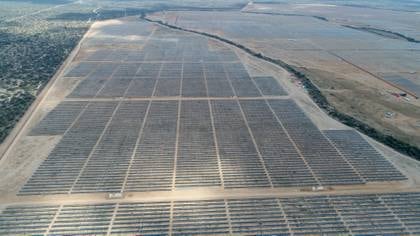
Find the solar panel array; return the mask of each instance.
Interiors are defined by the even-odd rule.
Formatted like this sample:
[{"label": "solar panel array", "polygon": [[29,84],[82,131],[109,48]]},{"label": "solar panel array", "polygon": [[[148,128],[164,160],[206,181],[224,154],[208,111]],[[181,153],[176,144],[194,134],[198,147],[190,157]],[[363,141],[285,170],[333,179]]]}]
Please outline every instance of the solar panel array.
[{"label": "solar panel array", "polygon": [[329,130],[324,132],[328,138],[332,141],[349,162],[356,167],[361,175],[366,179],[372,181],[386,181],[391,179],[396,180],[400,180],[407,179],[398,170],[377,151],[359,134],[353,130]]},{"label": "solar panel array", "polygon": [[287,95],[287,92],[281,87],[280,87],[278,83],[273,77],[269,76],[261,76],[259,77],[254,77],[254,79],[257,85],[264,96],[283,96]]},{"label": "solar panel array", "polygon": [[[73,123],[65,132],[63,138],[21,190],[20,194],[40,194],[131,191],[158,191],[186,187],[207,187],[211,186],[230,188],[257,187],[295,187],[325,185],[361,184],[371,181],[398,181],[406,178],[369,145],[361,136],[353,135],[347,131],[326,131],[327,135],[332,139],[333,143],[321,132],[291,99],[217,99],[215,100],[201,100],[89,102],[75,121],[68,122],[66,114],[64,124]],[[56,119],[48,114],[46,121],[62,123],[60,117]],[[63,110],[63,106],[59,106],[55,109]],[[54,110],[49,114],[59,114]],[[51,123],[51,127],[59,126]]]},{"label": "solar panel array", "polygon": [[230,97],[234,96],[245,97],[252,97],[261,96],[260,88],[264,96],[279,96],[287,94],[273,77],[263,77],[251,78],[233,51],[222,47],[215,50],[211,48],[208,40],[200,37],[185,37],[177,36],[177,40],[169,41],[163,41],[159,39],[150,39],[145,42],[143,48],[131,50],[123,49],[97,49],[73,67],[65,76],[70,77],[82,77],[83,79],[68,97],[73,98],[90,98],[97,97],[101,98],[118,97],[170,97],[174,96],[191,97]]},{"label": "solar panel array", "polygon": [[223,173],[224,184],[226,188],[247,187],[269,187],[270,185],[268,177],[264,169],[264,165],[261,160],[254,145],[246,124],[237,101],[233,100],[217,100],[211,102],[214,119],[214,123]]},{"label": "solar panel array", "polygon": [[121,191],[121,187],[125,179],[127,170],[137,141],[142,123],[144,119],[148,102],[121,102],[117,107],[113,116],[93,151],[92,151],[71,188],[71,192],[75,193],[92,192],[117,192]]},{"label": "solar panel array", "polygon": [[[230,63],[192,63],[152,62],[149,63],[136,64],[130,63],[110,63],[110,69],[103,64],[93,72],[88,74],[68,97],[71,98],[91,98],[95,97],[99,98],[122,97],[172,97],[176,96],[189,97],[230,97],[234,96],[243,97],[257,97],[261,96],[260,88],[264,96],[282,96],[287,94],[272,77],[266,77],[270,79],[250,78],[242,64],[234,62]],[[182,67],[181,75],[177,70],[171,68]],[[104,70],[109,73],[106,77],[99,74],[105,74]],[[214,69],[219,71],[208,71]]]},{"label": "solar panel array", "polygon": [[131,191],[171,190],[172,186],[174,165],[174,159],[176,148],[177,126],[178,118],[177,120],[179,106],[177,101],[153,101],[150,106],[147,118],[138,145],[134,152],[132,160],[127,175],[127,181],[124,190]]},{"label": "solar panel array", "polygon": [[68,205],[62,206],[59,210],[53,223],[48,230],[47,235],[106,235],[108,230],[109,224],[114,212],[115,204],[98,204],[96,205]]},{"label": "solar panel array", "polygon": [[93,62],[85,62],[81,61],[83,62],[78,63],[71,68],[71,70],[66,73],[66,77],[83,77],[89,74],[96,69],[97,66],[98,68],[98,64]]},{"label": "solar panel array", "polygon": [[[116,37],[93,38],[84,46],[108,44],[113,47],[97,47],[89,52],[67,72],[66,77],[77,77],[80,81],[76,88],[31,131],[31,135],[62,135],[61,139],[21,189],[18,195],[37,195],[62,194],[65,205],[1,205],[0,224],[0,235],[32,234],[37,235],[225,235],[229,234],[250,235],[387,235],[420,235],[420,193],[414,193],[302,197],[247,199],[253,196],[204,200],[206,191],[248,193],[243,188],[257,188],[261,191],[271,188],[364,184],[373,181],[400,181],[406,178],[359,135],[353,131],[321,131],[287,94],[274,78],[269,76],[252,77],[233,51],[203,37],[192,36],[158,27],[150,37],[145,37],[151,28],[139,27],[133,30],[141,34],[140,39],[127,40]],[[69,193],[112,193],[143,194],[147,196],[164,196],[178,193],[182,190],[193,193],[185,201],[137,202],[115,199],[87,204],[66,202]],[[129,34],[124,23],[102,32]],[[28,197],[17,196],[18,201]]]},{"label": "solar panel array", "polygon": [[244,199],[224,199],[216,200],[133,203],[107,203],[86,205],[86,204],[77,205],[9,206],[0,214],[0,235],[30,234],[47,235],[107,235],[206,235],[225,235],[229,234],[246,235],[312,235],[420,235],[420,192],[408,193],[312,196],[304,197]]},{"label": "solar panel array", "polygon": [[318,184],[316,176],[311,171],[310,167],[305,163],[305,159],[301,156],[292,142],[287,135],[284,129],[276,116],[264,100],[244,100],[240,102],[251,131],[256,141],[257,147],[263,159],[272,182],[273,186],[277,187],[294,186],[314,186]]},{"label": "solar panel array", "polygon": [[285,129],[289,134],[291,139],[299,149],[315,175],[317,176],[320,183],[325,185],[344,184],[361,184],[366,182],[365,178],[357,171],[356,167],[351,165],[335,148],[313,123],[294,102],[287,100],[271,100],[269,102],[274,112],[279,118]]},{"label": "solar panel array", "polygon": [[36,127],[31,131],[30,135],[62,135],[70,127],[72,123],[84,109],[88,103],[86,101],[76,102],[72,102],[64,101],[56,106]]},{"label": "solar panel array", "polygon": [[225,235],[229,234],[229,227],[226,214],[225,203],[223,200],[216,200],[212,201],[197,201],[179,202],[175,202],[173,208],[173,214],[172,235],[193,235],[197,234],[206,235],[211,235],[218,234]]},{"label": "solar panel array", "polygon": [[[206,187],[210,186],[230,188],[257,187],[293,187],[323,185],[362,184],[372,180],[402,180],[401,175],[396,174],[382,179],[369,179],[364,164],[346,154],[342,155],[292,100],[273,98],[288,95],[274,78],[269,76],[251,77],[232,50],[220,46],[215,50],[209,41],[203,37],[185,36],[159,29],[152,39],[145,41],[143,48],[130,50],[121,48],[117,49],[104,48],[95,51],[66,75],[85,77],[68,97],[88,100],[92,98],[152,98],[152,102],[129,103],[134,107],[125,111],[113,108],[114,119],[108,115],[101,117],[103,125],[97,128],[79,152],[76,140],[68,141],[95,102],[62,103],[33,130],[32,134],[64,134],[64,138],[23,188],[20,194],[64,193],[169,190],[181,187]],[[56,169],[58,161],[70,167],[63,176]],[[41,187],[50,177],[56,184],[48,183],[46,190]],[[76,158],[64,159],[66,150],[69,156],[76,152]],[[160,40],[159,37],[174,38],[178,40]],[[142,114],[137,118],[129,111]],[[132,118],[132,126],[124,120]],[[201,100],[182,100],[181,97],[192,99],[196,98]],[[114,131],[113,126],[118,127],[122,132]],[[104,126],[109,120],[110,128]],[[118,106],[114,101],[110,106]],[[87,139],[81,135],[80,140]]]},{"label": "solar panel array", "polygon": [[179,129],[178,146],[176,160],[176,186],[180,187],[221,186],[221,180],[220,171],[218,167],[218,162],[213,131],[212,126],[208,101],[181,101],[181,107],[179,125]]},{"label": "solar panel array", "polygon": [[102,133],[113,114],[117,103],[115,102],[96,102],[88,104],[84,112],[74,122],[70,129],[66,131],[63,137],[46,159],[35,172],[28,181],[26,185],[19,191],[23,194],[33,194],[46,193],[50,194],[67,193],[74,183],[90,154],[100,138]]},{"label": "solar panel array", "polygon": [[110,234],[121,235],[131,235],[135,234],[146,235],[164,235],[168,234],[170,225],[170,212],[171,204],[168,202],[155,202],[151,203],[122,203],[118,204],[116,213],[112,223],[112,226],[110,230]]}]

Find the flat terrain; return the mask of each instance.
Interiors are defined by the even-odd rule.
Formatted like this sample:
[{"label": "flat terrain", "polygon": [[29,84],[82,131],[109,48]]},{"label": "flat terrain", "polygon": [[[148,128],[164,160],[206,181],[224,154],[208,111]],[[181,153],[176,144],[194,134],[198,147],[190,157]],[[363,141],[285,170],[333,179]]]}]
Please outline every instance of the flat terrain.
[{"label": "flat terrain", "polygon": [[168,11],[155,13],[149,18],[187,29],[208,33],[230,40],[271,58],[281,60],[305,73],[316,85],[337,110],[356,118],[385,134],[391,135],[402,141],[418,146],[420,142],[420,104],[418,98],[420,90],[419,69],[419,49],[417,24],[419,17],[417,13],[355,7],[317,4],[255,4],[250,4],[241,11],[209,12],[183,11]]},{"label": "flat terrain", "polygon": [[132,16],[121,19],[95,22],[83,39],[78,50],[71,54],[70,62],[58,75],[45,94],[0,161],[0,235],[28,234],[51,235],[73,234],[82,235],[202,235],[302,234],[306,235],[341,234],[384,234],[415,235],[420,233],[420,203],[420,164],[331,119],[314,104],[307,94],[284,69],[251,56],[224,43],[199,35],[166,28]]}]

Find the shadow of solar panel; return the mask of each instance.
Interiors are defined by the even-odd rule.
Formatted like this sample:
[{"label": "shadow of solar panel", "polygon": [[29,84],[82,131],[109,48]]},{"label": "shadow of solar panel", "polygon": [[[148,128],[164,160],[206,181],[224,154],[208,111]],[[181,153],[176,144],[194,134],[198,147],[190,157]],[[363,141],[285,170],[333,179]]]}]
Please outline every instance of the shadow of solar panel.
[{"label": "shadow of solar panel", "polygon": [[180,90],[181,78],[171,77],[169,78],[159,78],[157,81],[155,92],[153,96],[157,97],[174,96],[179,96],[180,94]]},{"label": "shadow of solar panel", "polygon": [[59,207],[60,206],[11,206],[13,207],[8,207],[1,213],[0,218],[0,235],[43,235],[47,232],[49,225],[53,219]]},{"label": "shadow of solar panel", "polygon": [[404,225],[407,229],[407,231],[412,233],[412,235],[420,235],[420,193],[416,192],[411,193],[400,193],[386,194],[380,195],[380,198],[392,212]]},{"label": "shadow of solar panel", "polygon": [[214,120],[214,123],[221,162],[224,182],[226,188],[245,187],[266,187],[270,186],[252,140],[242,116],[240,109],[236,101],[215,100],[211,102]]},{"label": "shadow of solar panel", "polygon": [[228,207],[232,228],[232,234],[249,235],[289,235],[289,231],[285,216],[283,214],[276,199],[245,199],[241,200],[228,200]]},{"label": "shadow of solar panel", "polygon": [[59,104],[43,118],[31,132],[30,135],[60,135],[64,134],[66,130],[67,130],[82,111],[86,106],[88,102],[63,102]]},{"label": "shadow of solar panel", "polygon": [[280,198],[280,203],[287,217],[289,226],[294,235],[338,235],[342,234],[347,235],[349,233],[333,206],[326,197],[304,197],[300,198]]},{"label": "shadow of solar panel", "polygon": [[279,187],[302,186],[313,186],[317,184],[316,180],[302,158],[298,153],[293,144],[290,140],[264,100],[242,100],[240,103],[253,135],[256,141],[258,149],[262,156],[274,186]]},{"label": "shadow of solar panel", "polygon": [[338,152],[334,147],[305,114],[292,100],[285,100],[269,100],[270,105],[288,133],[293,141],[296,145],[322,185],[360,184],[364,182],[347,161]]},{"label": "shadow of solar panel", "polygon": [[45,161],[44,161],[21,189],[18,195],[45,194],[52,194],[67,193],[76,179],[84,164],[100,136],[112,114],[116,106],[115,102],[96,102],[88,104],[85,110],[49,155]]},{"label": "shadow of solar panel", "polygon": [[264,96],[286,96],[287,94],[286,92],[273,77],[269,76],[265,76],[263,77],[255,77],[253,78],[257,85],[260,90]]},{"label": "shadow of solar panel", "polygon": [[135,203],[119,204],[117,212],[113,223],[112,228],[111,234],[116,235],[133,235],[137,234],[142,235],[169,235],[170,211],[170,202],[154,202],[152,203]]},{"label": "shadow of solar panel", "polygon": [[109,225],[115,208],[115,204],[98,204],[96,205],[67,205],[62,208],[59,213],[50,230],[48,235],[106,235],[108,230]]},{"label": "shadow of solar panel", "polygon": [[118,64],[112,63],[105,63],[107,64],[102,64],[97,67],[95,71],[88,75],[87,78],[81,81],[68,97],[73,98],[86,98],[95,97],[98,92],[104,85],[109,79],[115,69],[117,68]]},{"label": "shadow of solar panel", "polygon": [[149,102],[143,101],[133,101],[129,102],[122,102],[118,108],[104,134],[96,147],[73,188],[71,193],[96,192],[120,192],[128,169],[129,163],[133,154],[136,143],[145,114]]},{"label": "shadow of solar panel", "polygon": [[407,179],[397,169],[378,152],[359,134],[353,130],[329,130],[324,132],[328,138],[332,141],[349,162],[354,166],[361,175],[361,176],[369,181],[396,181]]},{"label": "shadow of solar panel", "polygon": [[175,202],[173,216],[173,222],[172,235],[229,235],[229,229],[224,200],[217,200],[214,201]]},{"label": "shadow of solar panel", "polygon": [[151,105],[141,137],[141,139],[136,150],[132,165],[129,171],[125,191],[133,191],[170,190],[172,187],[176,139],[177,125],[178,105],[178,101],[153,101]]},{"label": "shadow of solar panel", "polygon": [[72,67],[72,69],[64,75],[66,76],[64,77],[82,77],[86,76],[96,68],[99,64],[94,62],[79,62],[76,66]]},{"label": "shadow of solar panel", "polygon": [[215,145],[213,138],[213,134],[208,101],[183,101],[181,104],[181,109],[179,131],[176,178],[176,187],[193,187],[216,186],[220,186],[221,182],[218,167]]},{"label": "shadow of solar panel", "polygon": [[356,195],[351,195],[347,196],[338,196],[330,197],[331,201],[341,216],[346,225],[351,231],[353,234],[360,235],[401,235],[408,234],[402,225],[385,204],[379,199],[377,195],[364,195],[360,196]]}]

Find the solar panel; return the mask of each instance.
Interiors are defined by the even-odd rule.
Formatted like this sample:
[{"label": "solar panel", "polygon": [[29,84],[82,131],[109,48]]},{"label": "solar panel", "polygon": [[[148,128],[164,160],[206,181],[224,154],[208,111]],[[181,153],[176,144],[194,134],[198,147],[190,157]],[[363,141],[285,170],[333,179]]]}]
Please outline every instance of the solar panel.
[{"label": "solar panel", "polygon": [[223,173],[224,183],[226,188],[247,187],[265,187],[269,186],[269,183],[263,167],[261,163],[249,132],[241,113],[240,109],[236,101],[219,100],[215,100],[211,102],[214,120],[214,123]]},{"label": "solar panel", "polygon": [[400,193],[304,196],[271,198],[229,199],[150,202],[108,203],[84,204],[46,205],[15,205],[6,207],[0,214],[0,235],[21,234],[34,234],[61,235],[65,234],[90,235],[103,235],[109,233],[113,235],[131,234],[152,235],[225,235],[229,234],[248,235],[387,235],[417,235],[419,231],[420,220],[419,215],[420,192],[402,192]]},{"label": "solar panel", "polygon": [[357,169],[361,176],[369,181],[398,181],[406,179],[398,170],[377,151],[359,134],[353,130],[328,130],[324,132],[326,135],[334,144],[352,165]]},{"label": "solar panel", "polygon": [[257,85],[260,90],[264,96],[284,96],[288,94],[285,91],[273,77],[269,76],[262,76],[260,77],[255,77],[253,78]]},{"label": "solar panel", "polygon": [[181,101],[181,107],[177,158],[176,181],[176,188],[186,187],[220,186],[221,182],[216,153],[215,142],[213,136],[212,126],[211,121],[208,101]]},{"label": "solar panel", "polygon": [[256,141],[257,147],[262,156],[272,182],[274,186],[279,187],[304,186],[312,186],[317,185],[316,179],[294,145],[291,141],[282,127],[264,100],[242,100],[240,103],[252,133]]},{"label": "solar panel", "polygon": [[275,100],[269,100],[270,105],[288,133],[290,137],[302,154],[309,166],[323,185],[352,184],[360,184],[365,182],[343,156],[341,156],[335,148],[298,106],[296,103],[288,99],[284,100],[279,99]]},{"label": "solar panel", "polygon": [[47,158],[34,173],[20,191],[19,195],[44,194],[48,194],[67,193],[73,184],[92,150],[96,144],[112,115],[117,103],[113,102],[92,102],[87,105],[85,110],[70,128],[69,130],[51,152]]},{"label": "solar panel", "polygon": [[31,131],[30,135],[61,135],[65,133],[65,132],[71,125],[74,121],[87,105],[87,102],[82,101],[80,102],[63,102],[58,105],[42,119],[42,121],[38,123],[36,127]]}]

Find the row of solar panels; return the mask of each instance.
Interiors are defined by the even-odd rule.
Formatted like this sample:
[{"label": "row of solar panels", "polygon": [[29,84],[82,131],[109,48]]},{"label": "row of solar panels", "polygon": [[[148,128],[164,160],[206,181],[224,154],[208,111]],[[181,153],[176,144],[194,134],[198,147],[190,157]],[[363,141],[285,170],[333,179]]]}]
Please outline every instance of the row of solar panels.
[{"label": "row of solar panels", "polygon": [[[183,72],[171,69],[165,70],[168,64],[163,63],[153,64],[125,64],[117,63],[94,65],[88,64],[82,64],[70,71],[69,75],[87,76],[78,85],[69,96],[70,98],[115,97],[152,97],[172,96],[195,97],[231,97],[235,96],[244,97],[275,96],[288,95],[273,77],[257,77],[251,78],[241,64],[235,65],[217,64],[211,65],[199,63],[188,65],[193,68],[188,72],[185,66],[175,64],[181,68]],[[235,70],[235,66],[240,68]]]},{"label": "row of solar panels", "polygon": [[112,203],[79,205],[9,206],[0,215],[0,235],[15,235],[20,234],[43,235],[135,235],[226,235],[230,234],[241,235],[379,235],[420,235],[420,193],[399,193],[391,194],[328,196],[250,199],[232,199],[204,201],[186,201],[135,203]]},{"label": "row of solar panels", "polygon": [[239,100],[134,101],[106,102],[64,102],[55,109],[32,131],[33,135],[65,135],[21,190],[19,194],[50,194],[59,193],[170,190],[174,188],[215,186],[229,188],[256,187],[292,187],[326,185],[361,184],[371,181],[394,181],[406,178],[359,135],[354,131],[327,131],[327,136],[319,130],[293,101],[288,99],[258,100]]}]

